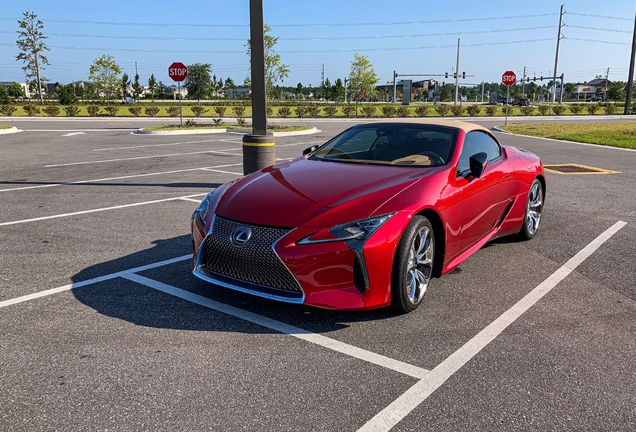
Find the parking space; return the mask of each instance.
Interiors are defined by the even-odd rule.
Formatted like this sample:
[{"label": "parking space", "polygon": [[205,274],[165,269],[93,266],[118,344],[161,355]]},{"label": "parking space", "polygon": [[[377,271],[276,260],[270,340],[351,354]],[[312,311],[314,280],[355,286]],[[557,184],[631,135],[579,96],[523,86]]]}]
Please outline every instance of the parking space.
[{"label": "parking space", "polygon": [[[535,240],[525,243],[503,238],[486,246],[451,273],[434,281],[423,305],[414,313],[397,317],[391,311],[337,312],[278,303],[208,285],[189,274],[189,218],[198,200],[211,189],[242,174],[241,137],[235,134],[180,136],[136,136],[129,130],[95,130],[63,138],[61,131],[27,132],[0,137],[0,238],[0,326],[4,329],[0,347],[0,422],[11,430],[76,429],[153,430],[398,430],[589,429],[630,430],[636,428],[636,372],[627,359],[635,355],[636,265],[631,257],[636,250],[636,204],[633,193],[636,153],[497,134],[502,143],[520,146],[540,155],[545,163],[578,163],[622,172],[608,175],[580,176],[548,173],[548,191],[542,226]],[[277,138],[277,158],[290,158],[346,128],[350,123],[320,123],[317,135]]]}]

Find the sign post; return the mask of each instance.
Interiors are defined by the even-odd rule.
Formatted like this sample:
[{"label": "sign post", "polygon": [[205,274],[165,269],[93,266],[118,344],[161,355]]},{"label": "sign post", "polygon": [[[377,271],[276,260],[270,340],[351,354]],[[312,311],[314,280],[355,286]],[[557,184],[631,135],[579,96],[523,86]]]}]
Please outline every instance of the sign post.
[{"label": "sign post", "polygon": [[168,70],[168,74],[170,78],[178,83],[179,104],[180,112],[180,125],[183,126],[182,115],[182,105],[180,87],[181,82],[187,78],[188,74],[188,69],[183,63],[179,62],[174,62],[169,66]]},{"label": "sign post", "polygon": [[510,95],[510,87],[516,83],[516,74],[512,71],[506,71],[502,76],[502,82],[507,88],[506,106],[505,113],[505,125],[507,125],[508,112]]}]

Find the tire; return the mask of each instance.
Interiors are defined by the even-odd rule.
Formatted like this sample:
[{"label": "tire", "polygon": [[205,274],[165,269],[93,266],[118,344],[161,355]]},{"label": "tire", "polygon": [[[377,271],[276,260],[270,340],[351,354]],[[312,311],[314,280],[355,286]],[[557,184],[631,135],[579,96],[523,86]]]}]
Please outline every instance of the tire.
[{"label": "tire", "polygon": [[391,306],[393,310],[399,313],[407,313],[416,309],[421,304],[433,274],[435,253],[435,239],[432,224],[425,216],[415,216],[407,226],[398,246],[392,272],[391,295],[392,299]]},{"label": "tire", "polygon": [[535,179],[530,187],[527,198],[526,207],[523,224],[521,229],[518,235],[521,240],[530,240],[535,236],[538,230],[541,218],[543,206],[544,196],[543,186],[539,180]]}]

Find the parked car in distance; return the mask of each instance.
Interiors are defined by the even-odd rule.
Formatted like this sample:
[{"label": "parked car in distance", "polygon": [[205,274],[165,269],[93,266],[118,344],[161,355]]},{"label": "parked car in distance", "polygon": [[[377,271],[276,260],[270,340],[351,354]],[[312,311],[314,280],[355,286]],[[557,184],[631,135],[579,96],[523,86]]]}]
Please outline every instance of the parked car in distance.
[{"label": "parked car in distance", "polygon": [[503,104],[505,105],[506,103],[511,104],[512,102],[512,98],[502,97],[499,98],[499,103]]},{"label": "parked car in distance", "polygon": [[512,103],[512,105],[521,106],[529,106],[530,104],[530,102],[528,98],[516,98]]},{"label": "parked car in distance", "polygon": [[603,100],[601,97],[595,96],[593,97],[588,99],[587,101],[590,102],[599,102]]}]

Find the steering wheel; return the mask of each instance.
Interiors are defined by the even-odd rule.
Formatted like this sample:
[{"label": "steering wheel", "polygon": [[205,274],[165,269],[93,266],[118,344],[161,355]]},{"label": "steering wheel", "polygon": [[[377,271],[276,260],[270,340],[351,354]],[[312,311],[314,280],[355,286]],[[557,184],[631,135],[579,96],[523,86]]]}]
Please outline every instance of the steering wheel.
[{"label": "steering wheel", "polygon": [[421,155],[426,156],[430,158],[434,163],[436,165],[442,165],[446,162],[436,153],[431,151],[424,151],[417,154]]}]

